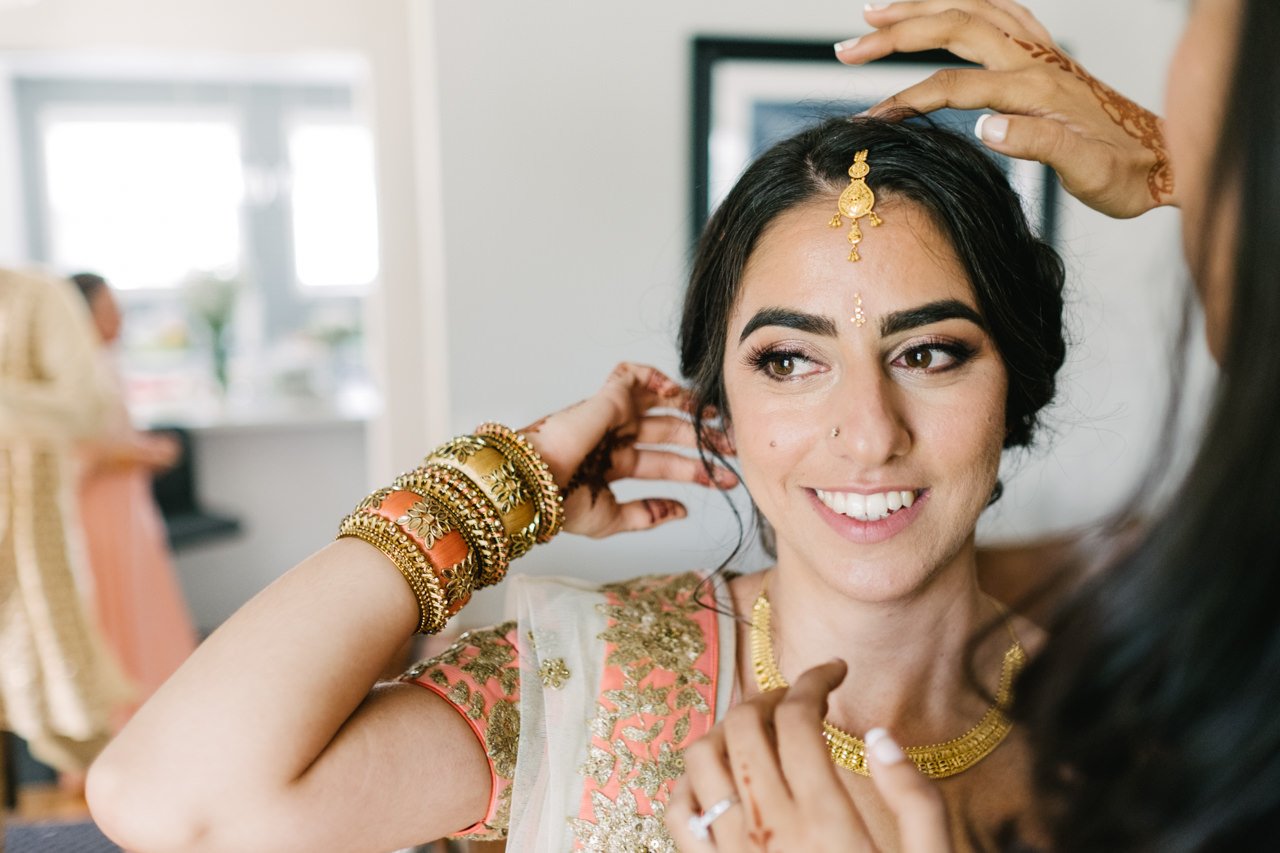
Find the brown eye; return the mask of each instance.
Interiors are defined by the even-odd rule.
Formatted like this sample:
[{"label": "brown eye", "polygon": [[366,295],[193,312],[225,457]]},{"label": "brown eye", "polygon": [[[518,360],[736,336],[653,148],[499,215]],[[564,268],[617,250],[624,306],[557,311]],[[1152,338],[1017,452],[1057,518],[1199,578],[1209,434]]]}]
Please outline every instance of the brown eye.
[{"label": "brown eye", "polygon": [[920,348],[909,351],[904,357],[908,368],[915,369],[927,369],[932,365],[933,359],[933,350],[928,348]]},{"label": "brown eye", "polygon": [[776,357],[769,362],[770,373],[776,376],[782,377],[789,376],[795,372],[795,358],[784,355]]}]

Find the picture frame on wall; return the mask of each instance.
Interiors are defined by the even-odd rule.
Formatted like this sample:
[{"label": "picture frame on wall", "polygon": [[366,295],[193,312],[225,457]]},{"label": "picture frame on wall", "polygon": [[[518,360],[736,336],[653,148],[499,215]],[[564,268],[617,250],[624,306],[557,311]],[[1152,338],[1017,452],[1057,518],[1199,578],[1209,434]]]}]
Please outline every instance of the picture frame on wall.
[{"label": "picture frame on wall", "polygon": [[[943,50],[893,55],[861,67],[844,66],[835,59],[831,41],[798,41],[700,36],[694,39],[693,129],[691,219],[695,243],[709,217],[751,161],[771,145],[799,131],[836,115],[854,115],[943,68],[970,65]],[[1046,166],[993,153],[1022,199],[1029,219],[1040,235],[1052,242],[1055,228],[1056,175]],[[933,122],[970,134],[981,112],[946,109],[931,115]]]}]

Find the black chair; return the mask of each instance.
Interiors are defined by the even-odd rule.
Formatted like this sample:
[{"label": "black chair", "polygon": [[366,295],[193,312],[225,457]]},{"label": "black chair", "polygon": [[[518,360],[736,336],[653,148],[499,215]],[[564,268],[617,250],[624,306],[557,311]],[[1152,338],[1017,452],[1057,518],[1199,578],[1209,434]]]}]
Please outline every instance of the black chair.
[{"label": "black chair", "polygon": [[172,435],[180,443],[182,454],[176,466],[155,476],[153,483],[153,494],[162,514],[167,530],[170,547],[176,552],[184,548],[238,535],[241,529],[241,522],[233,516],[209,512],[199,506],[196,496],[196,473],[191,434],[188,430],[175,427],[165,427],[154,430]]}]

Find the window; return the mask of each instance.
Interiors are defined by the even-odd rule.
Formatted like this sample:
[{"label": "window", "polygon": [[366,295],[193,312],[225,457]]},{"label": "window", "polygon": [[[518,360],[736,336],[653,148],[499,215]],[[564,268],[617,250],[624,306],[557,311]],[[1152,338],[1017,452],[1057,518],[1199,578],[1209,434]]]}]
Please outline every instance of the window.
[{"label": "window", "polygon": [[[310,79],[301,74],[259,81],[232,74],[226,78],[85,76],[18,72],[10,80],[24,186],[20,188],[30,260],[66,273],[85,270],[101,273],[119,290],[125,314],[122,361],[133,400],[158,409],[197,411],[212,397],[273,403],[284,396],[309,402],[337,399],[369,387],[364,361],[361,298],[376,282],[379,266],[373,143],[354,106],[358,72]],[[213,369],[215,329],[196,307],[190,275],[208,271],[237,278],[228,338],[230,382],[222,388]]]},{"label": "window", "polygon": [[289,147],[293,246],[297,281],[305,287],[346,287],[367,285],[377,276],[378,264],[376,201],[373,189],[373,149],[368,130],[355,124],[299,123],[289,133]]},{"label": "window", "polygon": [[243,189],[239,134],[232,122],[151,118],[132,120],[71,117],[49,118],[42,131],[48,200],[49,261],[58,269],[99,269],[120,289],[171,287],[179,283],[193,269],[238,268],[241,256],[240,217]]}]

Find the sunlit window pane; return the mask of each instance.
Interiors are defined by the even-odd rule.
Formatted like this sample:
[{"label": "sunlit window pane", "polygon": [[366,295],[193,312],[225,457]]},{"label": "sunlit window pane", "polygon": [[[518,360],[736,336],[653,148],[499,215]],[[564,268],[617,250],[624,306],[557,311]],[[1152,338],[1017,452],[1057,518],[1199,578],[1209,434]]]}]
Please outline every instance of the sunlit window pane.
[{"label": "sunlit window pane", "polygon": [[376,277],[378,269],[377,225],[372,144],[366,129],[350,124],[306,124],[295,127],[288,138],[292,175],[292,209],[296,272],[301,285],[317,287],[366,285]]},{"label": "sunlit window pane", "polygon": [[48,121],[44,131],[50,213],[51,260],[63,269],[91,269],[106,274],[117,288],[176,287],[191,270],[238,266],[240,255],[240,205],[244,190],[237,130],[230,122],[165,120],[74,120]]}]

